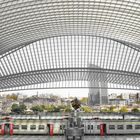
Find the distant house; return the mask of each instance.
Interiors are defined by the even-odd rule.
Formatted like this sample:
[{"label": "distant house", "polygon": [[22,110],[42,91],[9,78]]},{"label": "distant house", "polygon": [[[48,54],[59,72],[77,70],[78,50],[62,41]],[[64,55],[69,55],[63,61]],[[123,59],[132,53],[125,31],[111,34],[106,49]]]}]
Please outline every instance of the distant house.
[{"label": "distant house", "polygon": [[110,99],[109,102],[110,105],[123,106],[125,106],[127,104],[126,100],[122,99]]}]

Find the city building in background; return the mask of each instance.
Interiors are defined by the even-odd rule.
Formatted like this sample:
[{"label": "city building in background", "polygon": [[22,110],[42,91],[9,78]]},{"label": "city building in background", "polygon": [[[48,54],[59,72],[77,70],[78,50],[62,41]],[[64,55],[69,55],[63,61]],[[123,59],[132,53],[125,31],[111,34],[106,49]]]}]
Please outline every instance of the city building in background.
[{"label": "city building in background", "polygon": [[131,105],[132,106],[137,103],[138,105],[140,101],[140,93],[134,93],[136,94],[132,93],[129,93],[125,94],[127,93],[122,93],[118,95],[114,93],[113,93],[109,95],[108,96],[109,100],[109,104],[112,105],[124,106],[127,105],[127,106]]},{"label": "city building in background", "polygon": [[[89,88],[88,103],[90,106],[97,105],[107,105],[108,103],[108,95],[107,88],[106,89],[94,88]],[[93,84],[97,86],[95,87],[100,87],[101,84],[102,86],[102,84],[107,87],[107,86],[108,85],[101,82],[98,82],[94,83],[90,82],[89,84]]]},{"label": "city building in background", "polygon": [[[99,81],[95,81],[91,80],[89,82],[89,90],[88,99],[88,103],[90,106],[97,105],[107,105],[108,103],[108,92],[107,87],[108,87],[107,83],[103,82],[106,81],[107,76],[106,75],[105,73],[100,79]],[[100,68],[97,66],[92,64],[91,63],[89,67],[92,68]],[[93,77],[93,73],[91,73],[89,74],[91,79],[95,79]]]}]

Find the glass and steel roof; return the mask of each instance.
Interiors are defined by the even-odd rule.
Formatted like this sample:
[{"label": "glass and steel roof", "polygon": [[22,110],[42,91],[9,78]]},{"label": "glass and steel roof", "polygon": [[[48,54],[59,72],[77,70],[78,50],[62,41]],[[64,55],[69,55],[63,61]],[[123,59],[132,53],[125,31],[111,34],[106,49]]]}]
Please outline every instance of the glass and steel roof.
[{"label": "glass and steel roof", "polygon": [[[0,91],[16,89],[36,88],[73,87],[89,87],[88,81],[100,82],[108,83],[108,88],[114,88],[140,89],[140,0],[69,0],[21,0],[17,1],[13,0],[0,0]],[[65,85],[61,83],[65,81]]]}]

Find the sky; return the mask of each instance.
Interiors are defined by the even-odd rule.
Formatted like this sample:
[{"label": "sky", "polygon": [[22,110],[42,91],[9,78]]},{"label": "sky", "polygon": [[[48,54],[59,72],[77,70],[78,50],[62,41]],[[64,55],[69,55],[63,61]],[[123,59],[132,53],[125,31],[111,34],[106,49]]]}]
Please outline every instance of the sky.
[{"label": "sky", "polygon": [[[30,96],[32,95],[41,94],[48,94],[46,93],[51,94],[58,95],[62,97],[71,97],[69,96],[78,97],[87,97],[88,95],[88,93],[89,89],[87,88],[75,88],[71,89],[69,88],[67,89],[49,89],[33,90],[29,90],[17,91],[1,92],[0,94],[6,94],[19,93]],[[112,89],[108,89],[108,94],[115,93],[121,94],[122,93],[136,93],[140,92],[140,90],[126,90]]]}]

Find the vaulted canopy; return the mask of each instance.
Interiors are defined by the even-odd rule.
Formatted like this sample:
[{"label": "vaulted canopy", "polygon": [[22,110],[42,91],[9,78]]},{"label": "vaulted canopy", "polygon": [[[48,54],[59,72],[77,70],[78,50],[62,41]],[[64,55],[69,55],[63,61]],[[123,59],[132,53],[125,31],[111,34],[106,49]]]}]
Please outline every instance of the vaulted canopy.
[{"label": "vaulted canopy", "polygon": [[[37,88],[74,87],[87,87],[91,86],[90,81],[107,83],[109,87],[101,87],[104,88],[115,88],[140,89],[140,0],[36,0],[17,0],[19,1],[11,0],[0,0],[0,91],[16,89]],[[66,84],[62,84],[63,80]],[[95,87],[96,84],[92,86]]]}]

